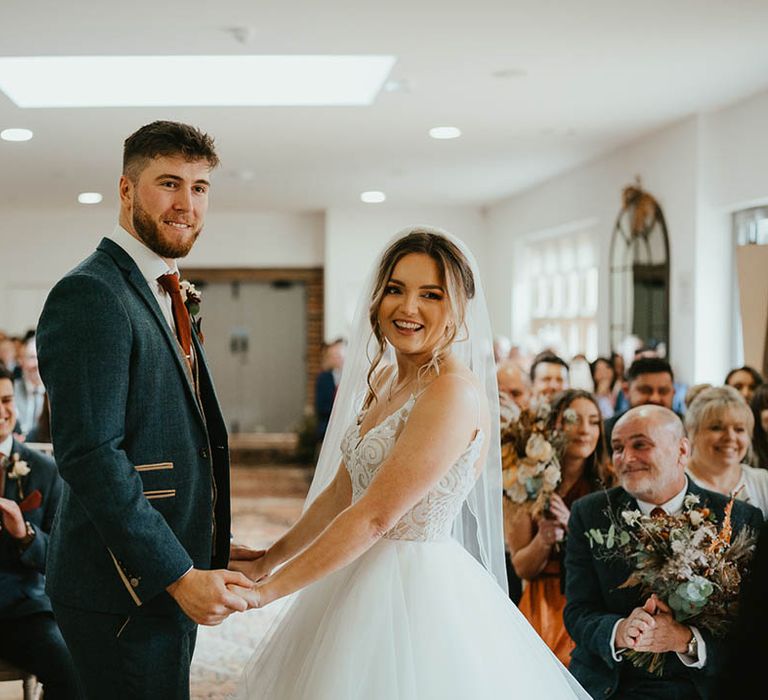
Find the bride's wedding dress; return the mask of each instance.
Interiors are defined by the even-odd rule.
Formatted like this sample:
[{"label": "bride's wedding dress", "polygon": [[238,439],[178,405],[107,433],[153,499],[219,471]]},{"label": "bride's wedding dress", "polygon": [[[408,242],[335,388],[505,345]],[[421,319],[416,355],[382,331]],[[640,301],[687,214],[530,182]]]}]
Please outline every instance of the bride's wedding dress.
[{"label": "bride's wedding dress", "polygon": [[[475,481],[475,467],[484,437],[480,431],[441,481],[368,551],[351,564],[294,595],[247,664],[236,697],[243,700],[481,700],[590,698],[566,671],[490,575],[451,535],[451,527]],[[349,427],[340,446],[353,486],[353,501],[359,500],[391,450],[415,403],[413,398],[360,438],[357,424]]]}]

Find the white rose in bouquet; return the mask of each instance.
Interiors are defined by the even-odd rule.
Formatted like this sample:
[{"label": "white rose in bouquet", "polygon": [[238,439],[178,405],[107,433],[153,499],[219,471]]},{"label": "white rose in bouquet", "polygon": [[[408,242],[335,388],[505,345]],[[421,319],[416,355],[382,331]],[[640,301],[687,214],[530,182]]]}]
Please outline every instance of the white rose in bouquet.
[{"label": "white rose in bouquet", "polygon": [[527,441],[525,450],[527,457],[538,462],[548,462],[551,458],[553,454],[553,449],[549,442],[539,433],[532,433]]}]

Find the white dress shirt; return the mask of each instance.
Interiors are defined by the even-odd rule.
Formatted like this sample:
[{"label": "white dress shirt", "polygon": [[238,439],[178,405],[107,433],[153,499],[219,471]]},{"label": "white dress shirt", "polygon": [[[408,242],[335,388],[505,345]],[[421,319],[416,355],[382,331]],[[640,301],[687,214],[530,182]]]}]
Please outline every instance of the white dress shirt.
[{"label": "white dress shirt", "polygon": [[[678,658],[685,666],[698,669],[703,668],[706,662],[706,646],[702,635],[695,626],[690,626],[693,635],[697,641],[697,657],[685,654],[677,653]],[[688,490],[688,482],[687,477],[682,489],[672,498],[659,506],[668,514],[677,515],[682,512],[684,500]],[[622,661],[622,654],[624,650],[616,650],[615,640],[618,626],[625,618],[621,618],[614,626],[610,639],[610,647],[613,658],[618,662]],[[657,505],[636,499],[640,511],[647,516]]]},{"label": "white dress shirt", "polygon": [[175,335],[176,331],[171,299],[167,292],[161,287],[157,280],[161,276],[168,273],[178,274],[178,268],[175,260],[171,266],[161,257],[129,233],[118,224],[111,235],[107,237],[125,251],[132,259],[145,279],[150,289],[157,300],[160,309],[170,328]]},{"label": "white dress shirt", "polygon": [[[13,447],[13,435],[9,435],[6,439],[0,442],[0,454],[10,457]],[[0,497],[2,497],[2,493],[0,493]]]}]

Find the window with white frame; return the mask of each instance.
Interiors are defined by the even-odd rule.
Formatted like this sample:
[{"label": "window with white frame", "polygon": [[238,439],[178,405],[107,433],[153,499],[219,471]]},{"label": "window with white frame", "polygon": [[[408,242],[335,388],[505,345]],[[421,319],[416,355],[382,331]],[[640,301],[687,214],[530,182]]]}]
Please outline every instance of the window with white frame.
[{"label": "window with white frame", "polygon": [[567,359],[582,352],[591,360],[598,355],[597,321],[598,291],[598,258],[594,233],[585,231],[544,238],[526,243],[527,282],[530,292],[529,331],[538,349],[553,348]]}]

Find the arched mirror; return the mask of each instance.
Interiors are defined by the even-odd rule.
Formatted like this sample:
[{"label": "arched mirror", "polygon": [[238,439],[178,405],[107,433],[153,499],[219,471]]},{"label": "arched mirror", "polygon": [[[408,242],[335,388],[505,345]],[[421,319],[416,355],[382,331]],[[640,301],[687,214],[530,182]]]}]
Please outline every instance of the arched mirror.
[{"label": "arched mirror", "polygon": [[639,182],[635,185],[626,187],[623,192],[623,204],[615,225],[611,242],[610,259],[610,337],[612,350],[619,348],[626,337],[632,335],[639,337],[644,345],[655,347],[662,343],[669,355],[669,300],[670,278],[668,233],[662,211],[655,199],[641,188]]}]

